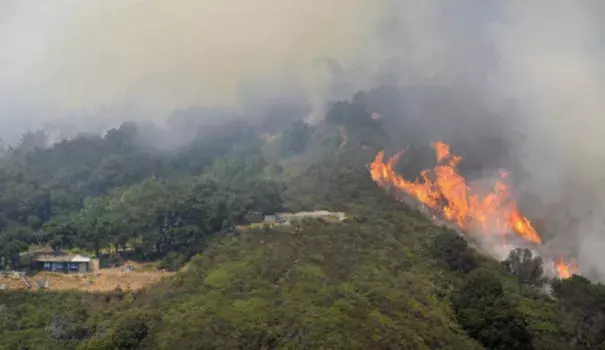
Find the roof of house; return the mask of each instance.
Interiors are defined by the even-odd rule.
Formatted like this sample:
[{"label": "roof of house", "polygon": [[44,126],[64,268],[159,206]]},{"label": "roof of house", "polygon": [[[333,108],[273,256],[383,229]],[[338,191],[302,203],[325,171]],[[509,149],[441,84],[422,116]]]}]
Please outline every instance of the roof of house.
[{"label": "roof of house", "polygon": [[73,258],[72,258],[71,262],[90,262],[91,260],[91,258],[82,256],[81,255],[77,255]]},{"label": "roof of house", "polygon": [[275,215],[288,217],[291,216],[308,217],[317,216],[330,216],[337,215],[335,216],[344,215],[344,213],[340,212],[332,212],[323,210],[321,211],[304,212],[290,213],[278,213]]},{"label": "roof of house", "polygon": [[74,255],[73,254],[71,255],[41,255],[35,258],[35,261],[42,262],[74,262],[79,263],[90,262],[91,260],[90,258],[82,256],[78,254]]}]

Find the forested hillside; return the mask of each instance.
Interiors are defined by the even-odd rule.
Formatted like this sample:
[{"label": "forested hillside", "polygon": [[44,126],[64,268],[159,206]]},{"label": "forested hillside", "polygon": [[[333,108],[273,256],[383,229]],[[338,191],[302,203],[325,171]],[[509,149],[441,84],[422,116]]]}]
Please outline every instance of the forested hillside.
[{"label": "forested hillside", "polygon": [[199,242],[207,234],[232,229],[236,222],[241,222],[248,211],[274,211],[281,207],[278,184],[267,178],[263,172],[267,164],[260,152],[261,142],[256,135],[246,135],[237,130],[213,137],[201,139],[178,151],[162,152],[151,149],[139,141],[139,131],[136,125],[127,123],[117,129],[111,130],[103,137],[85,135],[47,147],[43,133],[27,133],[17,148],[9,149],[2,161],[0,171],[0,268],[12,268],[18,253],[31,245],[48,245],[57,250],[77,247],[98,254],[103,249],[135,249],[142,259],[153,252],[159,254]]},{"label": "forested hillside", "polygon": [[[102,137],[84,136],[44,148],[43,134],[27,134],[20,146],[6,152],[0,170],[0,248],[2,268],[9,269],[17,265],[16,256],[31,245],[47,245],[55,249],[79,249],[93,255],[106,252],[134,254],[138,259],[159,260],[165,268],[181,269],[173,278],[138,292],[118,290],[105,294],[0,291],[0,348],[13,349],[477,349],[593,349],[605,346],[605,287],[578,276],[545,284],[541,259],[524,250],[514,251],[506,262],[493,261],[474,250],[455,231],[438,226],[413,207],[397,201],[371,181],[366,167],[378,150],[389,145],[389,114],[397,111],[377,110],[380,98],[393,92],[384,90],[334,104],[323,122],[311,126],[298,121],[265,137],[261,127],[203,136],[184,149],[159,152],[137,141],[138,127],[128,123]],[[347,212],[347,219],[339,224],[308,219],[294,225],[247,227],[265,213],[316,209]],[[372,118],[372,112],[380,112],[384,119]]]}]

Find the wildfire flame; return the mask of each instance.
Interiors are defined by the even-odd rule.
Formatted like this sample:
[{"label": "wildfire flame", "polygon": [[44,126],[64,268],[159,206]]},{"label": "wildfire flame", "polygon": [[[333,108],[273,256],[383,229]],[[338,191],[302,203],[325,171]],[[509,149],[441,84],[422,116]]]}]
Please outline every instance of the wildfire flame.
[{"label": "wildfire flame", "polygon": [[564,260],[562,256],[559,256],[559,257],[555,263],[556,270],[558,275],[561,279],[565,279],[570,277],[578,272],[577,266],[574,264],[569,263],[565,261]]},{"label": "wildfire flame", "polygon": [[[513,232],[523,239],[534,244],[541,244],[541,239],[529,219],[519,211],[516,201],[512,197],[510,187],[506,182],[507,172],[501,170],[499,178],[494,184],[491,190],[482,192],[471,187],[463,176],[456,170],[462,160],[460,156],[452,155],[448,144],[439,141],[432,145],[436,152],[437,165],[432,170],[424,170],[420,173],[420,177],[411,182],[395,172],[394,168],[399,160],[405,153],[406,149],[385,160],[383,151],[379,152],[369,167],[372,179],[382,187],[393,187],[409,195],[428,207],[446,220],[454,223],[464,231],[469,232],[480,232],[484,234],[499,233],[503,238],[508,233]],[[573,274],[566,263],[560,258],[556,266],[560,278],[567,278]]]},{"label": "wildfire flame", "polygon": [[456,169],[462,158],[451,154],[449,145],[442,142],[435,142],[432,147],[436,150],[437,166],[431,171],[427,170],[421,171],[421,178],[412,182],[405,179],[394,171],[394,166],[405,151],[400,152],[384,162],[384,152],[380,152],[370,166],[370,170],[373,180],[384,186],[392,186],[410,195],[430,208],[440,213],[446,220],[454,222],[463,230],[478,230],[486,234],[495,230],[499,232],[506,232],[513,231],[519,236],[533,243],[541,243],[541,239],[529,220],[519,212],[516,202],[512,199],[509,187],[504,181],[507,176],[506,172],[501,172],[500,178],[495,184],[492,191],[486,194],[475,193],[466,180]]}]

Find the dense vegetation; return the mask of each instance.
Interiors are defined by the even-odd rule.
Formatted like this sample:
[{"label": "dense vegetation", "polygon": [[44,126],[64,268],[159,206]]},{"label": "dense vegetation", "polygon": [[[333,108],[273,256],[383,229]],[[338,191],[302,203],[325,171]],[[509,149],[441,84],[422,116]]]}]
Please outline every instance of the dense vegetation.
[{"label": "dense vegetation", "polygon": [[132,124],[125,124],[117,130],[111,130],[104,138],[86,135],[45,148],[44,133],[26,133],[20,146],[7,152],[0,169],[0,269],[14,267],[19,253],[30,245],[48,245],[58,250],[77,247],[98,254],[103,249],[133,249],[141,257],[176,250],[184,246],[193,247],[207,236],[217,232],[231,230],[236,224],[244,221],[245,213],[257,211],[274,211],[281,208],[279,184],[267,178],[264,173],[267,164],[261,154],[262,143],[255,137],[237,132],[229,135],[199,141],[175,154],[150,153],[137,140],[137,127]]},{"label": "dense vegetation", "polygon": [[[7,151],[0,170],[1,254],[5,269],[17,264],[16,254],[32,244],[45,244],[57,249],[78,248],[95,255],[101,251],[132,254],[141,259],[162,258],[165,266],[176,268],[193,259],[173,278],[142,291],[99,294],[0,291],[0,348],[15,349],[270,349],[274,348],[501,349],[588,349],[605,347],[605,287],[578,276],[546,284],[541,259],[524,250],[513,251],[505,262],[492,261],[468,246],[466,241],[448,228],[438,227],[416,210],[393,199],[371,181],[364,166],[387,139],[383,120],[373,121],[369,113],[381,94],[358,95],[354,101],[335,104],[324,122],[314,127],[297,122],[265,141],[255,131],[206,136],[178,152],[152,152],[137,142],[137,128],[129,123],[101,138],[86,136],[44,149],[40,134],[27,134],[21,146]],[[260,213],[287,210],[329,209],[347,212],[347,219],[339,224],[308,219],[292,226],[236,228],[257,220]]]}]

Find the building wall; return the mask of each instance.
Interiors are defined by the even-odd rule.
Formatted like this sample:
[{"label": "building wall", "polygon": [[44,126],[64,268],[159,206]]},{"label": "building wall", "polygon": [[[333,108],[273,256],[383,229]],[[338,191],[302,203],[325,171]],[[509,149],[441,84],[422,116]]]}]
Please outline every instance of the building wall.
[{"label": "building wall", "polygon": [[265,222],[275,223],[282,224],[286,224],[291,222],[295,220],[301,220],[305,218],[326,219],[335,218],[341,221],[345,219],[345,213],[339,212],[318,211],[314,212],[310,212],[288,213],[278,213],[274,215],[265,215]]},{"label": "building wall", "polygon": [[301,213],[299,214],[291,215],[286,217],[286,220],[292,221],[293,220],[301,220],[306,218],[317,219],[330,219],[328,218],[344,219],[344,215],[342,215],[339,213]]},{"label": "building wall", "polygon": [[88,264],[86,263],[79,263],[79,268],[78,272],[81,273],[86,273],[88,269]]},{"label": "building wall", "polygon": [[38,262],[40,269],[44,271],[64,273],[84,273],[88,272],[88,263],[84,262]]}]

